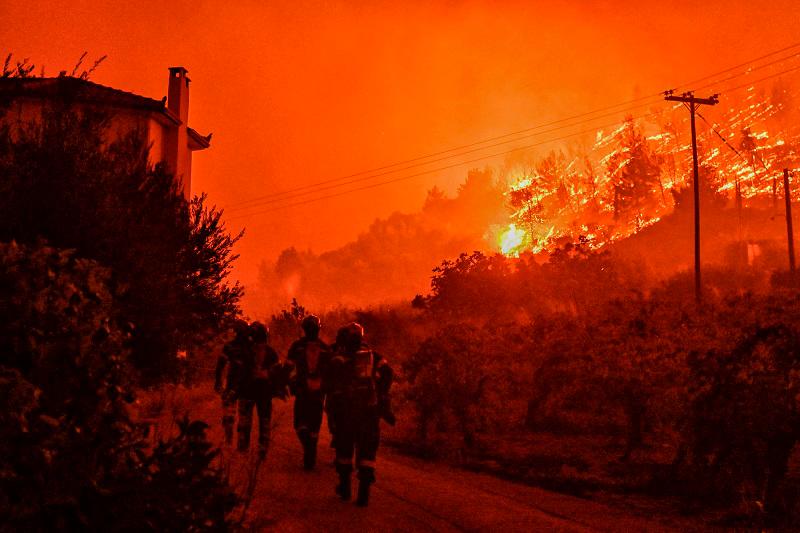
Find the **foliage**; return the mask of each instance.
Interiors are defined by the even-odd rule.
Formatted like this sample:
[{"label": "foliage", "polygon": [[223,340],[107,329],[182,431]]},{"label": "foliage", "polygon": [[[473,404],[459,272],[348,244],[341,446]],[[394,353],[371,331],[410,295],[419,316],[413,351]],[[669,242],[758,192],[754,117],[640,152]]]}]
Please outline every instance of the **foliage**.
[{"label": "foliage", "polygon": [[593,308],[598,301],[598,292],[602,293],[605,299],[623,298],[636,293],[642,284],[641,273],[617,260],[610,251],[594,251],[584,239],[575,244],[569,242],[555,249],[544,264],[531,254],[524,254],[518,259],[511,259],[499,254],[488,256],[480,252],[461,254],[456,260],[446,260],[432,272],[430,295],[415,299],[415,305],[441,317],[481,319],[495,319],[516,320],[522,314],[532,317],[553,312],[584,312]]},{"label": "foliage", "polygon": [[237,314],[242,287],[226,282],[234,256],[231,249],[240,236],[230,236],[221,220],[221,212],[207,205],[204,195],[186,203],[163,164],[152,166],[148,163],[149,148],[143,132],[133,132],[109,143],[111,116],[88,109],[79,110],[70,104],[68,94],[62,100],[43,110],[41,121],[0,129],[0,240],[33,243],[42,238],[55,247],[77,250],[79,256],[94,259],[111,269],[112,283],[124,288],[117,300],[125,317],[133,323],[132,360],[148,381],[178,377],[181,362],[174,356],[180,348],[190,352]]},{"label": "foliage", "polygon": [[4,60],[2,71],[0,77],[5,78],[29,78],[35,68],[35,65],[30,63],[29,58],[24,58],[21,60],[13,60],[13,54],[9,53]]},{"label": "foliage", "polygon": [[300,325],[307,312],[306,308],[299,304],[297,300],[293,298],[288,309],[282,309],[278,314],[272,315],[268,324],[270,333],[271,341],[273,345],[283,349],[288,349],[288,346],[297,338],[301,331]]},{"label": "foliage", "polygon": [[723,352],[714,350],[694,352],[690,358],[692,403],[688,418],[688,437],[676,463],[694,491],[721,500],[735,501],[741,499],[759,504],[770,513],[785,505],[779,492],[788,468],[790,454],[800,438],[800,380],[800,318],[797,292],[787,295],[774,295],[759,301],[748,301],[760,311],[757,321],[749,321],[735,346]]},{"label": "foliage", "polygon": [[651,152],[642,133],[637,128],[632,117],[627,117],[619,143],[619,149],[615,151],[608,161],[607,166],[609,176],[614,186],[614,209],[615,217],[625,214],[634,215],[641,213],[643,209],[652,199],[655,192],[660,190],[662,196],[664,192],[660,179],[660,162],[658,156]]},{"label": "foliage", "polygon": [[462,253],[456,260],[446,260],[433,270],[434,274],[431,281],[431,294],[427,301],[431,311],[444,315],[455,315],[467,313],[477,314],[483,311],[494,312],[501,301],[505,301],[513,292],[510,278],[511,266],[508,260],[502,255],[487,256],[477,250],[471,254]]},{"label": "foliage", "polygon": [[199,424],[184,422],[180,435],[149,450],[144,431],[129,418],[127,404],[132,401],[132,370],[127,360],[132,336],[124,317],[117,312],[111,272],[92,261],[77,258],[76,254],[44,246],[28,247],[13,243],[0,245],[0,388],[0,520],[10,529],[31,531],[52,530],[122,530],[126,531],[205,530],[225,528],[227,514],[236,502],[219,473],[210,463],[214,456]]},{"label": "foliage", "polygon": [[[610,253],[593,251],[585,243],[563,245],[542,265],[523,255],[518,260],[474,254],[443,263],[433,274],[430,294],[414,299],[419,320],[438,323],[436,329],[427,333],[403,357],[405,399],[414,423],[413,442],[424,447],[441,448],[443,434],[460,435],[459,447],[480,457],[484,453],[501,462],[508,460],[480,443],[514,442],[521,426],[533,432],[610,439],[618,455],[609,469],[632,472],[643,458],[661,450],[663,468],[643,470],[639,484],[662,492],[672,490],[689,501],[730,505],[746,501],[750,512],[787,516],[797,504],[786,476],[790,454],[799,440],[800,298],[796,276],[786,273],[774,275],[772,288],[747,271],[716,268],[706,270],[703,305],[694,303],[692,276],[684,272],[644,292],[635,273]],[[409,332],[409,323],[398,324]]]},{"label": "foliage", "polygon": [[[13,78],[24,78],[37,77],[33,73],[36,67],[28,58],[14,60],[12,52],[5,57],[0,78],[4,79]],[[90,67],[81,69],[89,52],[83,52],[69,74],[65,70],[60,72],[60,76],[68,76],[84,80],[88,80],[98,67],[108,58],[104,55],[95,60]],[[44,77],[44,66],[40,70],[39,77]]]},{"label": "foliage", "polygon": [[[407,396],[417,410],[419,434],[423,445],[427,439],[432,424],[441,431],[453,431],[461,436],[466,447],[474,447],[476,434],[498,427],[498,421],[506,418],[507,406],[503,404],[507,394],[513,394],[519,363],[514,352],[507,350],[508,341],[494,331],[482,330],[464,323],[440,329],[420,345],[418,350],[403,362],[403,370],[409,385]],[[502,396],[496,391],[503,391]]]}]

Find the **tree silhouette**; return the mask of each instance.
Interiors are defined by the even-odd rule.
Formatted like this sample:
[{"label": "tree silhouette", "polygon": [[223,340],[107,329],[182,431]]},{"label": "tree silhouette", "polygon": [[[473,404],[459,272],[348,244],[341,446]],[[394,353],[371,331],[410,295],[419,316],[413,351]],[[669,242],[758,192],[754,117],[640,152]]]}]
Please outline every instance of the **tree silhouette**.
[{"label": "tree silhouette", "polygon": [[235,257],[231,249],[239,237],[228,234],[217,208],[207,206],[204,195],[186,203],[165,165],[148,163],[149,147],[143,132],[135,131],[108,144],[110,115],[89,109],[78,109],[64,95],[43,111],[40,121],[0,128],[0,240],[33,243],[43,240],[60,249],[75,249],[80,257],[92,259],[111,269],[113,282],[124,289],[119,299],[121,311],[133,325],[133,360],[147,381],[178,377],[181,361],[175,356],[178,350],[192,350],[222,328],[237,313],[242,287],[226,281]]}]

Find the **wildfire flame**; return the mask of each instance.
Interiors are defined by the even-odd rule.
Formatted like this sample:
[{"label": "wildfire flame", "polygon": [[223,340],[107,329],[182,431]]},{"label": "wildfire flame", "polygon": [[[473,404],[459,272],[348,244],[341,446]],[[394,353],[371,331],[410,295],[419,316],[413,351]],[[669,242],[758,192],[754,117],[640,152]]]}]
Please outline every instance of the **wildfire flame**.
[{"label": "wildfire flame", "polygon": [[498,245],[502,254],[509,256],[517,257],[524,248],[528,235],[524,230],[517,228],[515,224],[508,224],[508,227],[500,233],[498,240]]},{"label": "wildfire flame", "polygon": [[[563,242],[584,242],[594,249],[631,235],[653,224],[672,211],[675,205],[675,194],[691,185],[692,161],[688,115],[681,106],[654,111],[636,120],[629,118],[620,126],[604,131],[600,128],[591,137],[594,143],[587,149],[556,151],[532,165],[529,160],[523,168],[512,168],[507,177],[506,197],[509,208],[509,223],[494,233],[496,250],[507,256],[516,257],[525,252],[537,253],[550,251]],[[708,112],[710,125],[698,117],[698,141],[702,184],[731,201],[756,202],[762,197],[775,194],[774,179],[781,168],[797,160],[800,153],[800,128],[793,125],[799,122],[786,116],[800,97],[800,92],[777,86],[768,91],[757,91],[753,86],[737,99],[731,94],[729,105]]]}]

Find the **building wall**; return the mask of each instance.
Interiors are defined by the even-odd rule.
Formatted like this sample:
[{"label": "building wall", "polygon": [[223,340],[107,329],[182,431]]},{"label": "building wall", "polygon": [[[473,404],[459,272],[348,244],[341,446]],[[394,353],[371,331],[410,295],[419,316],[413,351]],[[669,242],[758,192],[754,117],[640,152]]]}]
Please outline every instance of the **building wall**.
[{"label": "building wall", "polygon": [[[105,133],[105,142],[110,144],[134,131],[139,131],[144,134],[150,147],[149,158],[151,164],[165,162],[175,178],[186,199],[190,200],[191,174],[191,160],[192,154],[188,147],[188,139],[185,125],[164,124],[168,119],[158,119],[155,112],[126,109],[119,109],[111,115],[109,126]],[[41,120],[44,104],[42,100],[21,98],[14,101],[0,118],[0,122],[11,124],[13,134],[16,129]]]}]

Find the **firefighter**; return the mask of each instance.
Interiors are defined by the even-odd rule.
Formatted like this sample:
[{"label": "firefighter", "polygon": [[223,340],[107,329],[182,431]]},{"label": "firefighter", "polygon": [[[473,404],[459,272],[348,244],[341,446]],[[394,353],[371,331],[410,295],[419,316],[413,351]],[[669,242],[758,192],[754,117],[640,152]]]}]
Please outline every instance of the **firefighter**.
[{"label": "firefighter", "polygon": [[[250,331],[248,323],[238,318],[233,325],[234,338],[225,344],[216,364],[214,390],[221,395],[223,416],[222,421],[226,444],[231,445],[233,437],[238,392],[237,387],[237,380],[240,373],[245,352],[249,349],[249,335]],[[223,383],[223,376],[227,367],[227,376]]]},{"label": "firefighter", "polygon": [[[335,382],[329,371],[323,377],[323,385],[326,391],[325,400],[325,411],[328,429],[331,436],[330,448],[336,450],[336,415],[343,410],[339,407],[342,403],[344,394],[343,391],[335,386]],[[337,332],[336,339],[331,349],[331,357],[345,353],[345,343],[348,332],[347,326],[339,328]]]},{"label": "firefighter", "polygon": [[271,382],[271,375],[279,365],[279,358],[275,351],[269,344],[269,331],[261,322],[253,322],[250,326],[250,348],[246,351],[239,380],[239,423],[237,428],[238,436],[238,443],[237,447],[240,452],[245,452],[249,449],[254,407],[257,412],[259,424],[258,447],[259,458],[264,459],[269,445],[273,388]]},{"label": "firefighter", "polygon": [[329,370],[333,394],[341,394],[342,402],[335,407],[337,471],[340,480],[335,492],[344,500],[351,499],[351,478],[354,454],[358,473],[359,484],[356,504],[360,506],[368,506],[370,487],[375,480],[375,461],[380,438],[380,419],[395,419],[389,410],[388,400],[392,379],[392,371],[386,360],[369,348],[363,340],[364,328],[355,322],[347,326],[344,350],[332,358]]},{"label": "firefighter", "polygon": [[319,337],[321,326],[320,319],[314,315],[308,315],[301,321],[303,336],[292,344],[288,352],[287,361],[292,368],[290,379],[290,388],[295,397],[294,406],[294,427],[303,449],[303,466],[305,470],[313,470],[316,464],[317,444],[322,418],[325,392],[323,388],[323,370],[330,357],[330,348]]}]

